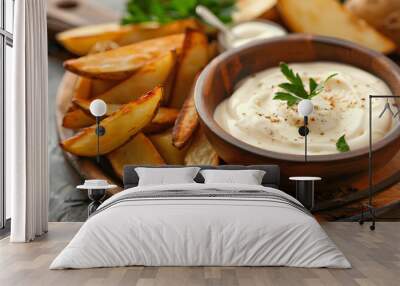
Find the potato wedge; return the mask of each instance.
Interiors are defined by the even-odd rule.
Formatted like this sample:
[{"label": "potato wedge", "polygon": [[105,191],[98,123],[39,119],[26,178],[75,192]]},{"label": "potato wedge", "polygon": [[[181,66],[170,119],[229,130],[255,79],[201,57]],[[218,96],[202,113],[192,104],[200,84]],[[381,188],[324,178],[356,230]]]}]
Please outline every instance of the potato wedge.
[{"label": "potato wedge", "polygon": [[219,158],[217,154],[209,142],[201,128],[198,128],[195,134],[192,142],[188,150],[184,159],[185,165],[212,165],[214,166],[219,165]]},{"label": "potato wedge", "polygon": [[[105,128],[106,132],[105,135],[100,137],[100,154],[106,154],[116,149],[138,132],[152,120],[156,113],[162,97],[162,87],[157,87],[137,100],[124,105],[121,109],[101,121],[101,125]],[[97,152],[97,136],[95,131],[96,127],[95,125],[84,129],[72,137],[65,140],[60,144],[63,149],[73,154],[81,156],[96,156]]]},{"label": "potato wedge", "polygon": [[208,50],[208,41],[206,35],[200,32],[192,30],[188,30],[186,33],[185,39],[183,44],[182,53],[179,59],[175,83],[171,97],[170,103],[170,107],[177,108],[181,108],[193,85],[194,84],[196,75],[207,65],[209,57]]},{"label": "potato wedge", "polygon": [[117,23],[109,23],[105,24],[93,25],[88,26],[84,26],[68,30],[60,33],[56,35],[56,39],[69,51],[77,55],[82,56],[88,54],[92,48],[97,42],[108,41],[112,41],[116,42],[122,37],[127,34],[131,32],[132,28],[129,26],[122,26]]},{"label": "potato wedge", "polygon": [[209,61],[210,61],[215,58],[218,54],[219,52],[218,43],[217,41],[213,41],[209,43],[208,48],[208,53]]},{"label": "potato wedge", "polygon": [[[73,93],[72,99],[88,99],[92,97],[94,92],[98,92],[99,87],[99,80],[94,80],[85,77],[79,76],[76,82]],[[101,88],[105,88],[112,84],[111,83],[115,84],[115,81],[109,82],[102,81]],[[99,53],[98,49],[92,53]]]},{"label": "potato wedge", "polygon": [[152,143],[143,133],[140,132],[123,145],[106,155],[115,173],[122,179],[123,175],[123,169],[125,165],[133,164],[138,165],[164,165],[165,163],[163,159],[156,149]]},{"label": "potato wedge", "polygon": [[190,140],[191,137],[195,131],[198,125],[199,121],[198,115],[195,106],[194,95],[193,88],[189,96],[185,101],[176,121],[173,130],[172,137],[173,145],[179,149],[183,148]]},{"label": "potato wedge", "polygon": [[276,8],[277,0],[262,0],[264,1],[256,0],[236,0],[236,9],[233,13],[232,18],[235,23],[240,22],[250,21],[259,18],[271,20],[276,20],[279,16],[278,12]]},{"label": "potato wedge", "polygon": [[94,124],[95,124],[95,118],[84,111],[80,109],[69,110],[63,117],[62,125],[63,127],[76,130],[79,129],[90,126]]},{"label": "potato wedge", "polygon": [[184,163],[185,153],[186,155],[187,148],[182,149],[180,150],[174,146],[173,147],[172,140],[172,130],[168,130],[162,133],[149,136],[150,139],[154,145],[166,162],[168,164],[176,165],[180,165]]},{"label": "potato wedge", "polygon": [[120,47],[116,42],[112,41],[99,41],[101,42],[96,42],[95,44],[91,49],[89,53],[90,54],[94,54],[109,51]]},{"label": "potato wedge", "polygon": [[[113,87],[119,83],[121,81],[111,80],[107,80],[91,79],[91,97],[94,97],[99,95],[105,92]],[[91,49],[89,53],[90,54],[94,54],[102,52],[104,52],[118,48],[118,45],[114,42],[106,41],[108,42],[97,42]]]},{"label": "potato wedge", "polygon": [[174,55],[175,55],[175,59],[173,67],[172,67],[168,76],[166,79],[163,84],[164,96],[161,103],[163,107],[164,106],[168,106],[168,104],[172,95],[173,89],[175,84],[175,80],[177,72],[178,62],[178,55],[176,51],[173,51]]},{"label": "potato wedge", "polygon": [[110,80],[122,80],[132,75],[133,73],[146,64],[157,60],[169,52],[175,50],[179,53],[182,47],[185,35],[183,34],[178,34],[170,36],[149,40],[126,46],[121,47],[116,49],[79,58],[77,59],[71,59],[64,62],[65,69],[77,74],[91,78],[94,78]]},{"label": "potato wedge", "polygon": [[348,11],[336,0],[310,0],[306,1],[290,0],[278,0],[278,8],[285,23],[295,32],[301,32],[328,36],[335,37],[351,41],[380,52],[387,53],[391,52],[396,48],[394,43],[389,39],[370,26],[363,20],[353,15]]},{"label": "potato wedge", "polygon": [[184,33],[187,28],[200,29],[200,24],[194,19],[185,19],[160,26],[156,24],[121,25],[117,23],[111,23],[96,25],[85,26],[73,29],[60,33],[56,36],[57,40],[69,51],[77,55],[82,56],[87,55],[98,42],[112,41],[121,46],[152,39],[180,33]]},{"label": "potato wedge", "polygon": [[143,132],[146,134],[159,133],[164,131],[167,129],[171,128],[174,124],[178,116],[179,112],[179,110],[171,108],[160,107],[156,115],[152,120],[147,126],[143,128]]},{"label": "potato wedge", "polygon": [[102,94],[106,92],[120,83],[122,81],[109,80],[91,79],[92,82],[91,87],[91,97],[97,97]]},{"label": "potato wedge", "polygon": [[73,95],[72,98],[75,99],[87,99],[91,97],[91,86],[92,82],[91,79],[83,77],[78,77],[73,91]]},{"label": "potato wedge", "polygon": [[[143,132],[147,134],[152,133],[158,133],[166,130],[173,126],[178,116],[179,112],[177,109],[160,107],[157,112],[155,116],[149,124],[143,128]],[[90,115],[90,105],[91,101],[87,100],[76,99],[72,102],[82,109],[85,113]],[[122,108],[123,104],[107,104],[107,109],[106,116],[110,116],[113,113]],[[94,122],[91,124],[90,125],[94,124]]]},{"label": "potato wedge", "polygon": [[131,33],[126,34],[116,42],[121,45],[126,45],[147,40],[156,38],[163,37],[175,34],[184,33],[188,28],[192,29],[201,30],[202,26],[200,25],[198,21],[192,18],[193,19],[188,19],[178,20],[167,24],[161,25],[154,23],[147,24],[131,25]]},{"label": "potato wedge", "polygon": [[130,77],[99,96],[97,97],[108,103],[124,104],[138,98],[156,86],[164,84],[173,70],[176,62],[176,53],[173,51],[166,54],[157,61],[146,64]]},{"label": "potato wedge", "polygon": [[372,26],[395,42],[398,48],[398,52],[400,52],[400,1],[396,0],[382,1],[358,0],[349,0],[345,2],[346,8],[352,13],[363,19]]}]

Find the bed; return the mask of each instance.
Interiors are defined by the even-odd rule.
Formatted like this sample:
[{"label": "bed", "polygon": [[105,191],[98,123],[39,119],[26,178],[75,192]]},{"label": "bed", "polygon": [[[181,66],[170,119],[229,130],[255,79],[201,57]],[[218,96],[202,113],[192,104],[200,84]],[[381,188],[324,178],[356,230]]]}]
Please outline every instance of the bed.
[{"label": "bed", "polygon": [[[351,268],[350,263],[332,241],[311,214],[294,198],[279,190],[280,175],[278,166],[271,165],[255,166],[199,166],[200,169],[249,170],[255,169],[265,171],[261,185],[206,183],[200,173],[195,177],[195,183],[143,186],[138,186],[139,178],[136,171],[138,166],[126,166],[124,172],[124,182],[125,190],[105,201],[93,215],[87,220],[73,239],[51,264],[50,269],[113,267],[138,265],[151,266],[273,266]],[[161,168],[173,168],[178,166],[165,166]]]}]

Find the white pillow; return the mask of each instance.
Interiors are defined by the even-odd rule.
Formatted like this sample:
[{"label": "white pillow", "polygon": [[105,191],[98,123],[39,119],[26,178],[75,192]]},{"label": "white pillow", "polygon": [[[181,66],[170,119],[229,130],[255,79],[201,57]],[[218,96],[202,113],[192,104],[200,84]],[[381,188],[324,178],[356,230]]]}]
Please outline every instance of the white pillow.
[{"label": "white pillow", "polygon": [[195,183],[194,179],[198,173],[200,169],[199,167],[194,167],[172,168],[155,168],[139,167],[134,169],[138,175],[139,179],[138,186],[154,185],[177,184],[191,183]]},{"label": "white pillow", "polygon": [[261,170],[218,170],[210,169],[208,170],[203,170],[200,172],[204,178],[206,184],[213,183],[226,183],[256,185],[262,185],[262,180],[266,172]]}]

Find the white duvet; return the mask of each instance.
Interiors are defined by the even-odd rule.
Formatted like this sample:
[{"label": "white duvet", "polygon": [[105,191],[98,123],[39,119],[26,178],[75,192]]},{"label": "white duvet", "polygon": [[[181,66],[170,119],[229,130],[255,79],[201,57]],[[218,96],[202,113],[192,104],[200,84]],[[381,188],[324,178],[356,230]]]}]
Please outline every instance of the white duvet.
[{"label": "white duvet", "polygon": [[87,220],[73,239],[51,264],[50,269],[108,267],[135,265],[156,266],[280,266],[350,268],[350,264],[342,253],[330,239],[315,219],[310,215],[288,204],[255,198],[238,198],[232,197],[220,198],[208,197],[156,198],[115,202],[133,192],[180,190],[197,190],[212,189],[220,191],[260,190],[279,195],[298,203],[295,199],[278,190],[261,186],[220,184],[182,184],[176,185],[136,187],[124,191],[110,198],[100,206],[102,210]]}]

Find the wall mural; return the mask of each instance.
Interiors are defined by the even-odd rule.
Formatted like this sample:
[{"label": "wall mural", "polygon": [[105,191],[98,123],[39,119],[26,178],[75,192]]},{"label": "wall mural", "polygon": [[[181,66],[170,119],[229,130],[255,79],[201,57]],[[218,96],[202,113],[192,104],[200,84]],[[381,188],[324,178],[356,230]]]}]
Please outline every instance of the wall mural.
[{"label": "wall mural", "polygon": [[[121,1],[120,15],[102,5],[78,1],[73,9],[49,3],[49,30],[54,36],[52,41],[62,46],[64,75],[58,84],[56,113],[59,147],[66,159],[83,178],[103,179],[120,186],[110,191],[110,195],[121,191],[124,165],[166,165],[280,164],[282,172],[282,189],[293,194],[294,186],[288,177],[309,175],[323,177],[316,185],[317,202],[314,211],[321,219],[332,220],[344,219],[357,220],[362,205],[368,201],[368,96],[400,93],[400,70],[397,64],[400,29],[393,26],[394,21],[400,23],[400,5],[394,3],[376,10],[369,1],[346,1],[345,10],[337,0],[317,1],[266,1],[198,1],[188,4],[173,1],[153,1],[158,8],[140,1]],[[388,210],[400,201],[400,192],[396,186],[400,179],[398,150],[400,145],[399,106],[395,98],[372,100],[373,143],[376,147],[374,183],[378,184],[375,205],[378,210]],[[299,32],[344,38],[357,44],[353,45],[340,39],[328,40],[316,37],[295,35]],[[270,43],[243,47],[253,41],[272,38]],[[328,17],[306,17],[312,12],[333,14]],[[384,14],[394,20],[389,24],[380,22]],[[199,4],[205,4],[204,10],[195,7]],[[332,24],[329,19],[340,19]],[[72,12],[75,18],[67,17]]]}]

